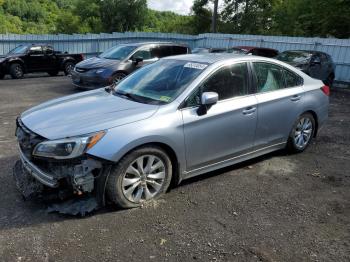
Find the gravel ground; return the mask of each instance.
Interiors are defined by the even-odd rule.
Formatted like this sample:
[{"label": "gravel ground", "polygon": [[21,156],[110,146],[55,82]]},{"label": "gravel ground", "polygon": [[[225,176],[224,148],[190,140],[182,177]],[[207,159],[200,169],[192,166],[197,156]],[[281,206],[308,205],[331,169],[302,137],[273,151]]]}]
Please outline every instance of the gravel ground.
[{"label": "gravel ground", "polygon": [[228,261],[350,261],[350,91],[334,91],[331,96],[330,119],[306,152],[296,155],[287,155],[283,152],[278,152],[186,181],[172,190],[161,199],[142,208],[127,210],[118,210],[113,207],[107,207],[88,217],[79,218],[47,213],[44,206],[40,203],[24,202],[16,190],[11,174],[13,165],[18,158],[14,133],[16,116],[27,108],[49,99],[77,92],[71,85],[68,78],[62,76],[0,81],[0,261]]}]

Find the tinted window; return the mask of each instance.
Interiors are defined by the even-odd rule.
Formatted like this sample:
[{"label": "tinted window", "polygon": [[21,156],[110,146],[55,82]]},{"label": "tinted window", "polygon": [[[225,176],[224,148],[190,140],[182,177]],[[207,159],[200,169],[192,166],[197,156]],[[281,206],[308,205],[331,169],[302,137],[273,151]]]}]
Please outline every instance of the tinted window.
[{"label": "tinted window", "polygon": [[301,86],[303,83],[303,79],[299,76],[297,74],[290,72],[292,71],[287,70],[283,70],[285,79],[286,86],[287,88],[292,87]]},{"label": "tinted window", "polygon": [[216,92],[219,96],[219,100],[222,100],[249,94],[248,76],[248,72],[246,63],[242,63],[240,64],[236,64],[220,69],[216,72],[208,79],[202,84],[200,89],[195,92],[188,98],[186,102],[186,106],[194,106],[199,105],[201,93],[206,92]]},{"label": "tinted window", "polygon": [[160,46],[156,48],[155,49],[155,56],[159,58],[161,58],[169,56],[173,55],[172,54],[172,48],[171,46],[167,46],[163,45],[165,46]]},{"label": "tinted window", "polygon": [[267,63],[255,62],[254,64],[253,62],[254,71],[256,76],[257,84],[257,92],[259,93],[277,90],[279,89],[283,89],[285,87],[284,82],[283,73],[283,69],[280,67],[276,65]]},{"label": "tinted window", "polygon": [[139,50],[135,52],[135,53],[132,57],[132,59],[134,59],[138,57],[142,58],[144,60],[148,60],[154,58],[154,55],[152,55],[151,50],[150,48],[143,48]]},{"label": "tinted window", "polygon": [[42,48],[41,46],[32,46],[30,49],[30,53],[33,54],[41,54],[43,53]]},{"label": "tinted window", "polygon": [[181,46],[173,46],[173,55],[187,54],[188,52],[188,51],[187,47]]}]

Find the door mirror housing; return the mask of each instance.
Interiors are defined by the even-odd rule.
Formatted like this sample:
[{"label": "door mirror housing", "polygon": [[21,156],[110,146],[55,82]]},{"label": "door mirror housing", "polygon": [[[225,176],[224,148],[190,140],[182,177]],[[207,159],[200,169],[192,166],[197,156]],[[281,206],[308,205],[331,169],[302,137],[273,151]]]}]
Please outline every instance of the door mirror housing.
[{"label": "door mirror housing", "polygon": [[210,108],[212,106],[218,102],[218,94],[215,92],[204,92],[201,96],[201,104],[197,111],[198,115],[203,115],[207,113],[207,112]]},{"label": "door mirror housing", "polygon": [[143,62],[143,58],[141,57],[136,57],[132,59],[133,63],[136,65],[142,62]]}]

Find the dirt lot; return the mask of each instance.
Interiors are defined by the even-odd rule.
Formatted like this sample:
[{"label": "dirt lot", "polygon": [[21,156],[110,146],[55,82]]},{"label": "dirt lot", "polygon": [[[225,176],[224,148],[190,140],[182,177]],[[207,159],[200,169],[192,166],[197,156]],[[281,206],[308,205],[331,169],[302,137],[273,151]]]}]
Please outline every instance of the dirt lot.
[{"label": "dirt lot", "polygon": [[143,208],[128,210],[117,210],[112,207],[107,207],[91,216],[79,218],[47,213],[45,207],[41,203],[24,202],[16,191],[12,176],[12,166],[18,158],[14,133],[16,116],[27,108],[49,99],[77,92],[66,77],[43,77],[18,80],[0,80],[0,261],[228,261],[350,261],[350,91],[334,91],[331,96],[330,119],[306,152],[296,155],[286,155],[282,151],[187,181],[167,194],[162,199]]}]

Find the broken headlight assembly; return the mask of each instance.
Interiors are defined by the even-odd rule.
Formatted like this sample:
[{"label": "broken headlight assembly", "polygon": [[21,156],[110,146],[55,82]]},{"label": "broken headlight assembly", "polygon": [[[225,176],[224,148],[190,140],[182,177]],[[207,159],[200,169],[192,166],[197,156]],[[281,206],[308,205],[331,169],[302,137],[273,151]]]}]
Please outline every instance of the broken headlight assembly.
[{"label": "broken headlight assembly", "polygon": [[49,158],[58,159],[56,160],[70,159],[75,158],[80,156],[95,145],[105,134],[105,131],[101,131],[99,132],[83,136],[62,139],[49,141],[45,141],[40,143],[34,148],[33,153],[34,156]]}]

